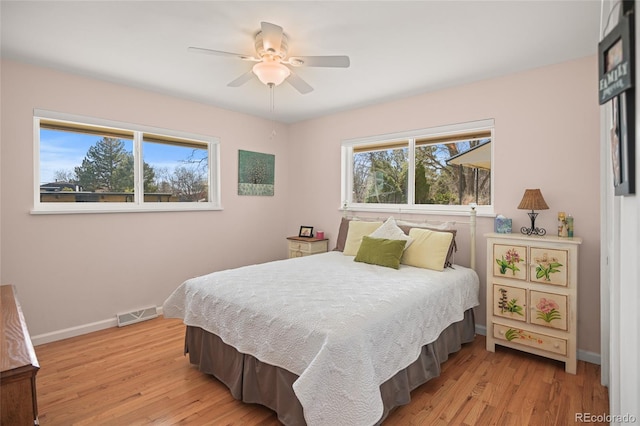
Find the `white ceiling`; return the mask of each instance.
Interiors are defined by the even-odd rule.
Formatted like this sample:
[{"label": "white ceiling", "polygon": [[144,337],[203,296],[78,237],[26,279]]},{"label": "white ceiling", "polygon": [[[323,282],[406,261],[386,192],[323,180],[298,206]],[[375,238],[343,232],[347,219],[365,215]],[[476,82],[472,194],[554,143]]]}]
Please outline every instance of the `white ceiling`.
[{"label": "white ceiling", "polygon": [[[144,1],[67,2],[59,1],[4,1],[0,2],[2,57],[13,59],[150,90],[289,123],[363,106],[498,76],[595,54],[600,33],[600,2],[593,0],[563,1],[323,1],[319,2],[225,1],[166,2]],[[293,56],[314,55],[349,55],[351,68],[296,68],[295,72],[314,88],[313,92],[302,96],[286,82],[275,89],[275,111],[270,112],[269,90],[255,78],[239,88],[226,87],[228,83],[251,68],[252,63],[233,58],[189,53],[186,47],[193,46],[254,55],[253,38],[263,20],[282,26],[289,39],[289,54]]]}]

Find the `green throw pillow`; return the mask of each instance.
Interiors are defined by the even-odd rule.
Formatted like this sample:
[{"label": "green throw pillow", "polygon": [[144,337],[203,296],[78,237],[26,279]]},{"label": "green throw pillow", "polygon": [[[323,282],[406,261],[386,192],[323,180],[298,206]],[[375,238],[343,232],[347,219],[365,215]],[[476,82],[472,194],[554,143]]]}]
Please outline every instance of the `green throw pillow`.
[{"label": "green throw pillow", "polygon": [[364,236],[362,242],[354,259],[355,261],[360,262],[398,269],[406,243],[406,240],[394,240]]}]

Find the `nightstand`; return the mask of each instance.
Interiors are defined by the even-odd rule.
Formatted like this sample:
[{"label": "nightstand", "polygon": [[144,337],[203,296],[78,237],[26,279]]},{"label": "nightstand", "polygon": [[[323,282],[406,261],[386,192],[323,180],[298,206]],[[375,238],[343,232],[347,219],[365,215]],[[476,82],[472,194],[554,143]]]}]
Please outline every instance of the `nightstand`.
[{"label": "nightstand", "polygon": [[577,347],[578,247],[583,241],[579,238],[565,238],[550,236],[528,236],[520,234],[502,234],[493,233],[485,235],[487,239],[487,350],[493,352],[497,344],[565,362],[565,371],[572,374],[576,374]]},{"label": "nightstand", "polygon": [[326,252],[328,251],[328,239],[323,239],[300,237],[293,236],[288,238],[287,236],[289,253],[289,258],[306,256]]}]

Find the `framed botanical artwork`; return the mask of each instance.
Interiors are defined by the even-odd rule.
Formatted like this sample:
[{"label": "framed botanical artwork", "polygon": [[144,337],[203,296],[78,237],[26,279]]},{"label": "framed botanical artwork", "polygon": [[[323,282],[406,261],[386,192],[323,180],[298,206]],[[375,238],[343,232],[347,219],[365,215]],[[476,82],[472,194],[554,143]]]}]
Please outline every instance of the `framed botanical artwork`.
[{"label": "framed botanical artwork", "polygon": [[497,277],[505,277],[523,280],[527,279],[527,246],[525,246],[494,244],[493,251],[494,260],[493,265],[493,275]]},{"label": "framed botanical artwork", "polygon": [[493,310],[493,315],[520,321],[526,322],[527,318],[526,305],[526,289],[495,284],[494,283]]},{"label": "framed botanical artwork", "polygon": [[274,192],[275,158],[274,154],[268,154],[249,151],[239,150],[238,159],[239,157],[238,170],[238,195],[273,196]]},{"label": "framed botanical artwork", "polygon": [[533,282],[538,282],[546,284],[551,284],[561,286],[567,286],[568,278],[567,266],[568,254],[567,250],[561,250],[530,247],[531,263],[530,262],[531,271],[530,280]]},{"label": "framed botanical artwork", "polygon": [[567,296],[563,295],[530,290],[530,300],[529,304],[531,309],[531,315],[530,322],[534,324],[557,329],[567,330]]},{"label": "framed botanical artwork", "polygon": [[299,237],[310,238],[314,237],[313,236],[313,227],[309,226],[301,226],[299,232]]}]

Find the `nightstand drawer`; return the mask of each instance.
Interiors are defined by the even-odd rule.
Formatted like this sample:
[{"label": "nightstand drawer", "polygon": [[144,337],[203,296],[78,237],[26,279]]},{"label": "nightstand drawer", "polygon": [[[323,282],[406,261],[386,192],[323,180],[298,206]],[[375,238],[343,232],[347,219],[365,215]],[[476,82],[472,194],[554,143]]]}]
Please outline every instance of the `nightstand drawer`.
[{"label": "nightstand drawer", "polygon": [[566,356],[567,354],[567,340],[534,332],[521,328],[505,326],[500,324],[494,323],[493,328],[493,337],[500,340],[504,340],[513,343],[535,348],[549,352]]},{"label": "nightstand drawer", "polygon": [[289,258],[299,257],[311,255],[328,251],[328,240],[326,239],[319,240],[314,238],[304,239],[293,237],[288,237]]},{"label": "nightstand drawer", "polygon": [[[314,245],[309,242],[291,241],[289,243],[289,250],[294,251],[301,251],[305,252],[310,253],[314,250]],[[316,246],[316,250],[320,247]]]}]

